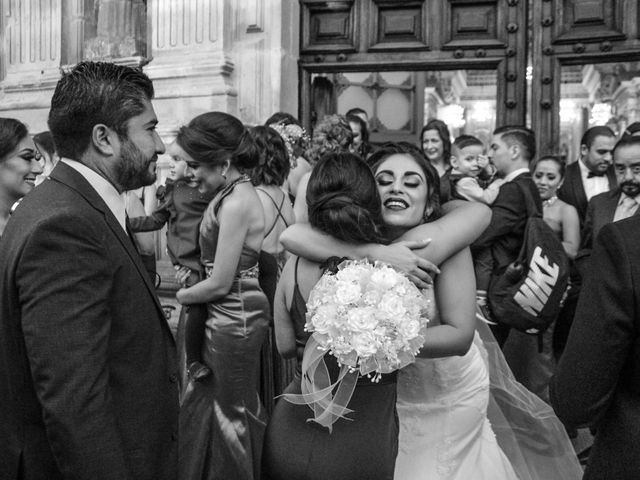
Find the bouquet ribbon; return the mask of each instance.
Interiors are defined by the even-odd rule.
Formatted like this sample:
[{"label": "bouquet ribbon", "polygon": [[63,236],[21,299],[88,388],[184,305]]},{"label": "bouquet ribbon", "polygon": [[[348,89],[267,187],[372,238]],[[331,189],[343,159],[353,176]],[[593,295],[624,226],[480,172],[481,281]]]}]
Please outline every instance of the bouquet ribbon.
[{"label": "bouquet ribbon", "polygon": [[314,411],[314,417],[307,420],[316,422],[332,431],[332,425],[340,418],[348,420],[345,415],[352,412],[347,406],[353,394],[359,375],[358,371],[346,365],[342,365],[336,382],[332,383],[323,357],[327,352],[312,335],[307,342],[303,356],[302,365],[301,394],[283,394],[284,399],[294,404],[306,404]]}]

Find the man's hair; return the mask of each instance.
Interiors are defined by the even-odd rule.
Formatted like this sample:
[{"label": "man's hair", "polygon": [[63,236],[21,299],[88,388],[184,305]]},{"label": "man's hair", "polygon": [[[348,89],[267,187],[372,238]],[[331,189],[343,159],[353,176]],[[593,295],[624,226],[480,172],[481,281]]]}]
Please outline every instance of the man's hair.
[{"label": "man's hair", "polygon": [[520,147],[522,154],[522,158],[529,162],[535,157],[536,151],[534,131],[524,126],[514,125],[507,125],[495,129],[493,133],[495,135],[500,135],[501,139],[509,146],[516,144]]},{"label": "man's hair", "polygon": [[457,137],[454,142],[453,146],[460,150],[469,146],[479,146],[484,147],[484,144],[477,137],[470,135],[463,134]]},{"label": "man's hair", "polygon": [[7,155],[15,150],[20,142],[28,135],[28,129],[23,123],[16,119],[10,118],[0,118],[0,161],[4,160]]},{"label": "man's hair", "polygon": [[103,62],[81,62],[69,72],[63,74],[56,87],[51,102],[48,123],[58,155],[78,160],[88,148],[94,125],[103,124],[114,130],[121,139],[127,139],[128,120],[144,112],[145,101],[150,101],[155,94],[151,80],[139,69]]},{"label": "man's hair", "polygon": [[609,127],[605,126],[595,126],[586,130],[581,139],[580,145],[589,148],[591,147],[596,137],[601,136],[611,137],[615,138],[615,134]]},{"label": "man's hair", "polygon": [[[612,152],[612,155],[615,155],[615,152],[620,148],[635,146],[640,146],[640,136],[628,135],[624,135],[615,145]],[[638,160],[640,161],[640,157]]]},{"label": "man's hair", "polygon": [[359,107],[355,107],[350,109],[346,112],[345,116],[355,115],[356,116],[360,114],[363,114],[367,116],[368,119],[368,115],[367,112],[363,109]]}]

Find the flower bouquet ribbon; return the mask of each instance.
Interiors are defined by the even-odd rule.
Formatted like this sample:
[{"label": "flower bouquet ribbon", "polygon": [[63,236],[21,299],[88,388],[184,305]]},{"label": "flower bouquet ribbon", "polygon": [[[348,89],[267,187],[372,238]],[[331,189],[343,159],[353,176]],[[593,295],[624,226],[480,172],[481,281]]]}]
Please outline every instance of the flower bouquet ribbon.
[{"label": "flower bouquet ribbon", "polygon": [[[303,352],[301,394],[284,394],[284,398],[291,403],[308,405],[315,415],[310,419],[332,430],[332,424],[352,411],[347,407],[355,388],[359,376],[369,376],[374,382],[379,381],[381,375],[395,371],[415,361],[415,356],[424,343],[427,323],[431,309],[430,296],[425,295],[403,275],[384,263],[378,262],[372,264],[365,260],[355,261],[348,260],[339,264],[337,274],[325,273],[311,291],[307,305],[307,322],[304,329],[313,332]],[[323,357],[328,353],[333,355],[341,366],[337,380],[332,383]]]}]

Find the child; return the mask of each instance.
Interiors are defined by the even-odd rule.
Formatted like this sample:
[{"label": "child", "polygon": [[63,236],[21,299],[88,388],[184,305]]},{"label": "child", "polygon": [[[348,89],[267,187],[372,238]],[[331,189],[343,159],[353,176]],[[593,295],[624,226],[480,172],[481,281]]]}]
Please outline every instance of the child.
[{"label": "child", "polygon": [[[453,198],[479,202],[490,205],[494,202],[498,194],[500,186],[505,182],[500,179],[495,179],[495,168],[484,155],[484,146],[478,138],[470,135],[461,135],[455,139],[452,148],[451,162],[452,168],[450,175],[450,190]],[[474,256],[474,267],[476,276],[477,302],[482,314],[486,319],[490,319],[487,308],[487,292],[492,271],[493,261],[490,249],[486,249]],[[478,178],[483,176],[485,180]]]},{"label": "child", "polygon": [[[158,189],[159,205],[151,215],[132,218],[129,221],[132,232],[159,230],[167,222],[167,250],[176,272],[176,279],[181,286],[188,287],[202,280],[203,276],[202,266],[200,262],[199,229],[203,213],[214,195],[199,192],[197,185],[192,184],[185,175],[187,162],[177,155],[171,155],[172,167],[165,186]],[[211,372],[202,362],[201,355],[202,343],[207,315],[206,304],[183,307],[180,313],[180,323],[184,324],[186,363],[188,379],[196,381],[208,376]]]}]

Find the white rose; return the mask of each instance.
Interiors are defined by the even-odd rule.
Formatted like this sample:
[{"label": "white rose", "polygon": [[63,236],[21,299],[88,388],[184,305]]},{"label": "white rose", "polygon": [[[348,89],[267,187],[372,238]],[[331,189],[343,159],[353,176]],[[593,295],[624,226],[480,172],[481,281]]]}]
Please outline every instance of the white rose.
[{"label": "white rose", "polygon": [[367,307],[355,308],[349,311],[347,315],[347,323],[350,329],[357,332],[364,331],[373,331],[376,327],[378,322],[376,318],[374,309]]},{"label": "white rose", "polygon": [[375,335],[371,332],[361,332],[353,336],[351,343],[354,349],[357,353],[359,357],[366,357],[374,355],[377,351],[379,347],[378,343],[376,342]]},{"label": "white rose", "polygon": [[405,339],[409,340],[416,337],[419,333],[421,328],[420,322],[414,319],[410,319],[405,317],[397,324],[397,330],[400,335]]},{"label": "white rose", "polygon": [[371,282],[378,288],[382,290],[389,290],[395,286],[400,279],[400,274],[391,268],[387,267],[383,267],[375,270],[371,277]]},{"label": "white rose", "polygon": [[316,331],[319,333],[324,334],[328,333],[331,326],[336,320],[337,314],[337,310],[336,306],[330,304],[328,305],[321,305],[316,311],[308,323],[311,325],[310,331]]},{"label": "white rose", "polygon": [[336,285],[335,298],[339,304],[345,305],[357,302],[361,294],[361,290],[359,284],[353,283],[340,282]]},{"label": "white rose", "polygon": [[404,316],[406,312],[403,302],[402,298],[398,296],[391,292],[386,292],[383,296],[378,306],[381,311],[389,318],[398,318]]},{"label": "white rose", "polygon": [[362,298],[365,304],[369,306],[377,306],[380,301],[382,297],[383,292],[378,290],[372,289],[373,290],[368,290],[364,293]]}]

